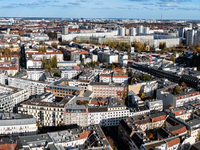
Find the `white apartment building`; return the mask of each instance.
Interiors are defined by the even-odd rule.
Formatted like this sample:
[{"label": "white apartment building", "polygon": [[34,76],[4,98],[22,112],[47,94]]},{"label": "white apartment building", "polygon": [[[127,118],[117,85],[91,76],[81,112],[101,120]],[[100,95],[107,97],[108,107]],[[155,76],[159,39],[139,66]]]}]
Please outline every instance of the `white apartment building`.
[{"label": "white apartment building", "polygon": [[107,63],[111,64],[114,63],[118,63],[118,58],[119,56],[115,54],[111,54],[113,55],[110,54],[108,55],[107,56]]},{"label": "white apartment building", "polygon": [[163,101],[162,100],[154,99],[152,100],[147,100],[145,101],[145,105],[147,105],[151,111],[152,110],[163,111]]},{"label": "white apartment building", "polygon": [[39,95],[45,92],[46,90],[46,86],[47,88],[48,83],[40,82],[33,81],[19,78],[10,78],[9,76],[8,81],[8,85],[16,88],[20,88],[28,91],[29,93],[29,95]]},{"label": "white apartment building", "polygon": [[29,59],[31,60],[27,60],[27,64],[25,65],[27,65],[27,69],[32,68],[42,68],[43,67],[42,64],[42,60],[37,60]]},{"label": "white apartment building", "polygon": [[0,134],[3,135],[8,135],[19,136],[23,135],[25,136],[30,135],[37,134],[38,127],[37,126],[36,120],[33,116],[20,114],[6,113],[0,113]]},{"label": "white apartment building", "polygon": [[37,60],[42,60],[43,58],[44,57],[49,60],[49,59],[54,57],[55,55],[57,58],[57,60],[58,62],[63,61],[63,53],[61,52],[45,52],[31,51],[27,51],[26,54],[28,59],[30,55],[32,59]]},{"label": "white apartment building", "polygon": [[71,110],[67,108],[65,111],[64,116],[64,123],[67,124],[77,124],[80,126],[84,126],[98,124],[105,127],[108,126],[117,126],[123,117],[127,117],[130,115],[130,111],[124,106],[118,106],[114,107],[110,107],[94,108],[96,107],[82,109],[78,108]]},{"label": "white apartment building", "polygon": [[27,78],[28,80],[41,81],[45,79],[45,72],[42,70],[27,70]]},{"label": "white apartment building", "polygon": [[191,120],[187,122],[186,123],[187,128],[188,126],[189,131],[189,135],[195,139],[197,142],[199,139],[200,125],[200,120],[198,119],[195,119]]},{"label": "white apartment building", "polygon": [[128,81],[128,75],[113,75],[113,78],[112,79],[114,83],[121,83],[119,84],[124,83],[126,84]]},{"label": "white apartment building", "polygon": [[33,115],[39,122],[41,126],[58,126],[58,125],[63,123],[63,116],[65,101],[63,101],[60,103],[54,103],[53,100],[55,100],[55,96],[54,95],[49,93],[45,93],[39,97],[33,98],[23,103],[22,103],[20,107],[18,107],[18,112],[22,114]]},{"label": "white apartment building", "polygon": [[113,82],[112,81],[112,77],[111,74],[101,74],[100,77],[100,82],[109,83]]},{"label": "white apartment building", "polygon": [[69,69],[71,70],[65,70],[61,71],[61,78],[71,79],[77,76],[80,72],[79,70],[71,69],[73,70]]},{"label": "white apartment building", "polygon": [[28,99],[29,95],[29,92],[26,90],[13,88],[1,85],[0,88],[0,94],[1,92],[0,101],[0,111],[9,112],[13,112],[13,110],[16,106],[19,103],[27,99]]},{"label": "white apartment building", "polygon": [[80,87],[85,90],[87,90],[87,86],[88,86],[90,82],[89,81],[75,80],[71,80],[73,81],[68,81],[69,86]]}]

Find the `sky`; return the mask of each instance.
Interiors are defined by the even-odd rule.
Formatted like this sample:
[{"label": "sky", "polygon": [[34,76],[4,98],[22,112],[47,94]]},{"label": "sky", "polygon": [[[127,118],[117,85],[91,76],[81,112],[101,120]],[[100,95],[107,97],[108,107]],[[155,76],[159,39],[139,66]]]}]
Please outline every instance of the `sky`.
[{"label": "sky", "polygon": [[200,0],[0,0],[0,17],[43,17],[74,18],[125,18],[148,19],[160,19],[162,14],[164,20],[167,19],[179,19],[200,20]]}]

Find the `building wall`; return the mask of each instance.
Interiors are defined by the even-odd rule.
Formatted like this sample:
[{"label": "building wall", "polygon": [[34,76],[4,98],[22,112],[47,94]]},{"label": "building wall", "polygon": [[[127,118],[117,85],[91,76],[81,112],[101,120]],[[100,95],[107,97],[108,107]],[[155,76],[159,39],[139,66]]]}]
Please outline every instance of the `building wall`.
[{"label": "building wall", "polygon": [[22,104],[19,108],[18,106],[18,112],[24,114],[33,115],[39,123],[43,126],[57,126],[62,123],[63,123],[63,116],[64,108],[60,107],[50,107],[45,106],[33,105]]}]

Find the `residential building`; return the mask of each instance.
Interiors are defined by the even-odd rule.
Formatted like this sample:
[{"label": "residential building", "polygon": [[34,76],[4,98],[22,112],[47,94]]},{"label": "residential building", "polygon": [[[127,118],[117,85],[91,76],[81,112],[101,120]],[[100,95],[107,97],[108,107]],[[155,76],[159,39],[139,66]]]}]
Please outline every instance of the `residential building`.
[{"label": "residential building", "polygon": [[14,78],[8,77],[8,85],[16,88],[20,88],[28,91],[29,93],[29,95],[39,95],[45,92],[46,90],[46,88],[48,84],[47,82],[34,81],[20,78]]},{"label": "residential building", "polygon": [[57,126],[63,123],[63,119],[64,107],[67,102],[73,97],[71,96],[66,96],[63,98],[56,98],[53,94],[49,93],[45,93],[43,94],[29,98],[28,100],[20,104],[20,105],[18,108],[18,113],[23,114],[31,115],[35,117],[41,126]]},{"label": "residential building", "polygon": [[15,111],[15,110],[17,106],[17,104],[21,103],[22,102],[27,99],[28,99],[29,95],[29,92],[27,90],[19,89],[3,85],[0,85],[0,94],[1,92],[0,101],[0,111],[5,112],[11,112]]},{"label": "residential building", "polygon": [[97,98],[102,97],[102,98],[113,97],[120,101],[123,95],[127,90],[127,86],[125,85],[123,85],[115,83],[101,83],[93,82],[88,86],[88,90],[92,91],[93,93],[93,98]]},{"label": "residential building", "polygon": [[164,108],[168,108],[172,106],[176,108],[176,107],[180,107],[184,105],[184,103],[191,102],[189,101],[194,101],[200,99],[200,95],[199,91],[193,90],[195,89],[187,88],[183,89],[183,92],[179,94],[173,94],[173,90],[175,87],[175,85],[171,85],[173,86],[169,86],[162,89],[158,89],[156,93],[157,98],[162,99],[163,101]]},{"label": "residential building", "polygon": [[112,149],[101,128],[99,125],[91,125],[83,128],[77,128],[66,130],[55,132],[49,132],[45,134],[33,135],[35,136],[20,137],[20,141],[21,145],[18,146],[22,149],[32,150],[37,149],[44,149],[42,148],[54,150],[61,149],[77,149],[88,150],[86,149],[94,150],[99,149],[112,150]]},{"label": "residential building", "polygon": [[53,94],[57,97],[64,97],[69,95],[70,96],[81,94],[84,93],[82,92],[85,90],[80,87],[69,86],[68,84],[68,80],[67,80],[63,78],[64,79],[62,79],[58,81],[56,81],[50,84],[46,89],[47,92],[51,92]]},{"label": "residential building", "polygon": [[19,114],[12,113],[8,113],[4,112],[5,113],[0,113],[0,125],[1,123],[0,130],[0,135],[4,135],[17,136],[24,136],[37,134],[38,127],[37,126],[36,120],[33,116],[29,115]]}]

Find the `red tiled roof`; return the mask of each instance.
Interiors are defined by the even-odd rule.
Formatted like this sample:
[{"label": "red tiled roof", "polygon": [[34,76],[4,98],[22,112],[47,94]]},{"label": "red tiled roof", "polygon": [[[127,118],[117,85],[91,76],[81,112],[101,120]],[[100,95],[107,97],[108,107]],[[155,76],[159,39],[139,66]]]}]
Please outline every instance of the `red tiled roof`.
[{"label": "red tiled roof", "polygon": [[162,115],[164,116],[160,116],[153,118],[152,117],[152,122],[157,122],[158,121],[165,120],[166,119],[166,115]]},{"label": "red tiled roof", "polygon": [[185,126],[180,129],[173,131],[171,132],[175,135],[177,135],[183,133],[187,131],[186,127]]},{"label": "red tiled roof", "polygon": [[41,54],[62,54],[62,52],[26,52],[26,54],[36,54],[34,55]]},{"label": "red tiled roof", "polygon": [[[87,132],[79,133],[77,138],[74,139],[76,140],[80,140],[88,137],[91,132],[92,131],[85,131]],[[75,136],[76,138],[76,135]]]},{"label": "red tiled roof", "polygon": [[172,140],[168,142],[167,141],[168,147],[171,147],[178,144],[179,142],[180,144],[180,138],[175,138],[177,139]]},{"label": "red tiled roof", "polygon": [[101,74],[100,77],[111,77],[111,75],[103,74]]}]

